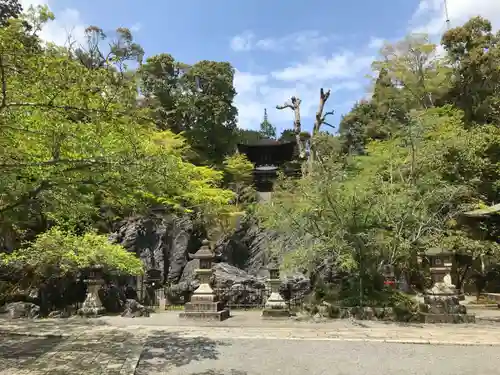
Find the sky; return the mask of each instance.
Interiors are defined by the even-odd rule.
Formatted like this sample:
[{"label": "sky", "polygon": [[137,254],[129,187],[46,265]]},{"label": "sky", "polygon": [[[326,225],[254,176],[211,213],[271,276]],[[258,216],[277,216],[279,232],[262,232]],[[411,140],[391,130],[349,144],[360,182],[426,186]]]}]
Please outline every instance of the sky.
[{"label": "sky", "polygon": [[[320,88],[331,89],[331,96],[325,108],[336,112],[328,121],[335,126],[357,101],[369,95],[371,66],[384,42],[394,42],[413,32],[428,33],[436,42],[446,27],[444,0],[342,0],[320,1],[289,0],[209,1],[195,0],[183,2],[168,0],[148,0],[143,2],[128,0],[20,0],[24,7],[46,4],[55,14],[56,20],[46,25],[41,34],[42,38],[63,45],[69,33],[75,40],[83,42],[85,28],[90,25],[97,25],[110,34],[118,27],[130,27],[136,41],[145,49],[147,56],[163,53],[170,53],[176,60],[191,64],[201,60],[229,61],[236,70],[234,82],[237,93],[235,101],[239,113],[238,121],[240,128],[259,129],[265,107],[271,122],[279,131],[293,127],[293,113],[289,110],[276,110],[276,105],[282,104],[294,95],[302,99],[301,113],[304,130],[310,130],[318,103]],[[495,28],[500,27],[500,0],[448,0],[448,10],[451,26],[458,26],[471,17],[480,15],[492,21]]]}]

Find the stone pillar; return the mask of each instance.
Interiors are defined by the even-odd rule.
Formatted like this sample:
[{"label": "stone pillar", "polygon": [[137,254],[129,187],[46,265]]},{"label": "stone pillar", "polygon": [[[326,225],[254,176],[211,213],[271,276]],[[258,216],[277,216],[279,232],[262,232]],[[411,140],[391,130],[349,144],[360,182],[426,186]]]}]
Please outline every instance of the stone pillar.
[{"label": "stone pillar", "polygon": [[189,256],[193,259],[198,259],[200,263],[199,268],[195,271],[200,283],[199,287],[194,292],[189,303],[185,303],[185,310],[180,315],[181,318],[196,319],[205,319],[222,321],[228,318],[230,314],[229,310],[224,308],[222,302],[219,302],[210,285],[211,277],[213,273],[212,268],[212,263],[215,256],[210,248],[208,240],[204,240],[200,249],[194,254]]},{"label": "stone pillar", "polygon": [[270,275],[269,282],[271,289],[271,294],[267,300],[264,308],[262,312],[262,316],[264,319],[269,318],[288,318],[290,315],[288,307],[286,303],[279,293],[279,290],[281,283],[279,268],[279,265],[273,261],[268,267]]},{"label": "stone pillar", "polygon": [[102,266],[98,265],[90,268],[88,276],[84,281],[87,286],[87,293],[86,298],[82,306],[78,311],[78,315],[91,316],[96,316],[104,313],[105,309],[103,306],[99,296],[99,290],[104,283],[102,272]]}]

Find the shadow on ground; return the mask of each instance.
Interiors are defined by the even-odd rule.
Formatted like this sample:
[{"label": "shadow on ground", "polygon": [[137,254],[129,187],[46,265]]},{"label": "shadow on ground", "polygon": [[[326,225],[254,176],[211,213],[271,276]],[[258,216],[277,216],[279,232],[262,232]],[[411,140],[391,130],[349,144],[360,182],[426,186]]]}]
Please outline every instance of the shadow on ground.
[{"label": "shadow on ground", "polygon": [[11,373],[26,372],[36,374],[66,375],[79,373],[96,374],[119,374],[120,370],[127,366],[131,367],[131,373],[135,367],[138,358],[143,348],[144,339],[122,331],[110,331],[98,333],[92,333],[90,329],[86,334],[82,334],[77,337],[65,338],[37,338],[21,336],[0,336],[0,375],[3,369],[9,369]]},{"label": "shadow on ground", "polygon": [[[196,337],[190,338],[186,337],[182,337],[177,333],[152,332],[147,339],[134,375],[147,375],[151,373],[166,371],[170,368],[175,367],[180,367],[188,364],[193,361],[218,360],[219,356],[218,346],[227,346],[227,343],[216,341],[203,337]],[[222,373],[213,372],[208,372],[200,373],[200,375],[218,375]],[[243,375],[245,374],[232,371],[234,375]]]},{"label": "shadow on ground", "polygon": [[69,318],[39,319],[9,319],[4,317],[0,317],[0,334],[7,334],[7,331],[12,334],[27,333],[33,332],[40,336],[47,335],[55,335],[60,334],[69,335],[81,332],[83,330],[94,327],[106,327],[110,324],[100,319],[73,317]]},{"label": "shadow on ground", "polygon": [[6,371],[11,374],[15,374],[19,373],[23,370],[33,368],[40,357],[44,357],[56,347],[67,339],[61,338],[46,338],[24,337],[8,335],[2,335],[0,338],[0,373],[4,373]]},{"label": "shadow on ground", "polygon": [[192,373],[189,375],[247,375],[248,373],[244,371],[234,370],[235,369],[231,369],[229,370],[223,370],[225,371],[217,370],[209,370],[202,372]]}]

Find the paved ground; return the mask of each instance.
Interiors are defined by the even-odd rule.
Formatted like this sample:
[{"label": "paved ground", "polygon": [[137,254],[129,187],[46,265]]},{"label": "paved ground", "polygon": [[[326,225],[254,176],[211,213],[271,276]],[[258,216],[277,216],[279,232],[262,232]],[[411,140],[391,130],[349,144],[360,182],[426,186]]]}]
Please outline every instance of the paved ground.
[{"label": "paved ground", "polygon": [[262,321],[257,313],[247,312],[221,323],[205,323],[178,320],[177,313],[157,314],[149,318],[119,318],[24,321],[0,321],[0,375],[60,375],[64,374],[139,375],[175,374],[194,375],[326,374],[389,374],[477,375],[498,373],[500,366],[499,348],[500,344],[500,324],[466,325],[401,325],[376,322],[332,321],[325,323],[282,321]]},{"label": "paved ground", "polygon": [[167,374],[180,375],[259,375],[267,374],[309,375],[370,375],[374,374],[421,375],[487,375],[498,373],[500,358],[496,347],[466,347],[379,343],[375,342],[353,342],[314,340],[290,340],[236,339],[214,340],[207,337],[186,338],[173,333],[154,333],[142,341],[118,334],[97,337],[65,338],[0,337],[0,375],[60,375],[87,374],[116,375],[120,374],[151,375]]}]

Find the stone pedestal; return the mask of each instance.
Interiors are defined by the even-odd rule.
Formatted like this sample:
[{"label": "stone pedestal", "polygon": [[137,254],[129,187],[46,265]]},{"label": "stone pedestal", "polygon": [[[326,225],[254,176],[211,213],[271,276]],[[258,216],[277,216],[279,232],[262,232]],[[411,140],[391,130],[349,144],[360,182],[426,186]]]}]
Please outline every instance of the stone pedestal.
[{"label": "stone pedestal", "polygon": [[96,316],[104,313],[105,309],[103,306],[99,296],[99,291],[104,283],[102,276],[102,267],[96,266],[91,269],[87,278],[84,282],[86,283],[87,287],[87,293],[86,298],[82,306],[78,311],[78,315],[89,316]]},{"label": "stone pedestal", "polygon": [[263,309],[262,314],[262,319],[283,318],[288,318],[290,314],[288,307],[286,303],[279,293],[279,289],[281,282],[279,275],[279,267],[276,263],[271,263],[269,267],[270,273],[270,278],[269,282],[271,289],[271,294],[267,300]]},{"label": "stone pedestal", "polygon": [[203,241],[203,245],[191,258],[200,260],[200,268],[195,271],[200,281],[200,285],[194,292],[189,303],[185,304],[184,312],[180,313],[179,317],[186,319],[214,320],[221,321],[229,318],[230,314],[229,310],[224,307],[223,303],[218,301],[209,283],[212,275],[212,261],[214,256],[208,245],[208,240]]}]

